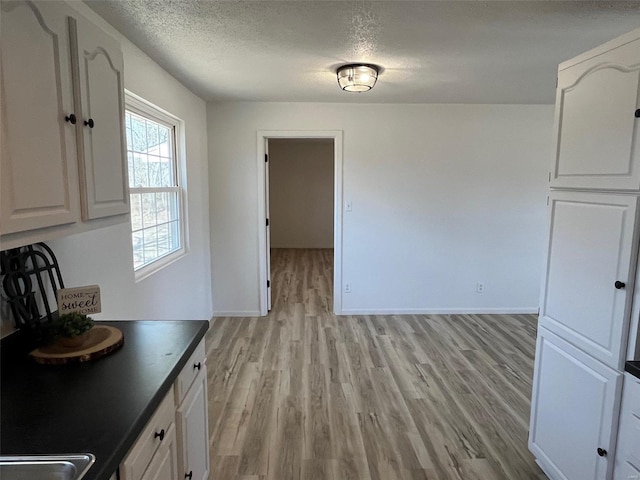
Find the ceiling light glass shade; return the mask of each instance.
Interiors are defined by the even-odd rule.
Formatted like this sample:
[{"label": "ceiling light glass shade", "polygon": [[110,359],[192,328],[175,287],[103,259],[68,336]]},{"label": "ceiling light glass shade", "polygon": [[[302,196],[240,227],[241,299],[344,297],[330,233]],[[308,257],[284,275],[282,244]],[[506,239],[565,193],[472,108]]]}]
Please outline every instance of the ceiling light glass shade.
[{"label": "ceiling light glass shade", "polygon": [[370,90],[376,84],[378,73],[378,68],[372,65],[358,64],[348,64],[340,67],[337,71],[337,80],[342,90],[352,92],[364,92]]}]

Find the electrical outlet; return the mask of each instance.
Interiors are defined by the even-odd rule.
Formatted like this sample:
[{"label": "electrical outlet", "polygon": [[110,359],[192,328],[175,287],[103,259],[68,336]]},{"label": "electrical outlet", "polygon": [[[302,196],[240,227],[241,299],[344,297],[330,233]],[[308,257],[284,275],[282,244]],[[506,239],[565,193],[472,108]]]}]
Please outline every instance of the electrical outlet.
[{"label": "electrical outlet", "polygon": [[485,289],[485,287],[484,283],[478,282],[476,285],[476,292],[479,293],[484,293]]},{"label": "electrical outlet", "polygon": [[351,293],[351,285],[350,283],[346,283],[344,289],[345,293]]}]

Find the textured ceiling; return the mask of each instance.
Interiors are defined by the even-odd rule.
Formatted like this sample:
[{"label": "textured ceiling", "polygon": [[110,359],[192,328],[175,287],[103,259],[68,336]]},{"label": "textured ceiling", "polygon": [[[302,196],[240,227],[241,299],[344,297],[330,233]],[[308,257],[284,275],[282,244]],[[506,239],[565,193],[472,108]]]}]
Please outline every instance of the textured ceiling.
[{"label": "textured ceiling", "polygon": [[[640,26],[640,1],[489,1],[225,1],[203,0],[85,0],[87,4],[195,93],[208,100],[286,101],[396,103],[554,103],[555,75],[558,63]],[[342,92],[337,85],[335,71],[339,64],[361,62],[379,64],[383,69],[374,90],[361,94]]]}]

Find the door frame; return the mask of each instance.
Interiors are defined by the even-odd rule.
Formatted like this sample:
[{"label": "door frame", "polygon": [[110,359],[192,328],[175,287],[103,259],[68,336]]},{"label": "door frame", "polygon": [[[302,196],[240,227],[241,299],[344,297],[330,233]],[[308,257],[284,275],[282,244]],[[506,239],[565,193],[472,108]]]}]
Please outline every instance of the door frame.
[{"label": "door frame", "polygon": [[269,259],[267,249],[266,208],[267,204],[266,177],[267,162],[265,162],[265,157],[268,139],[316,139],[320,138],[333,139],[334,143],[334,259],[333,290],[333,313],[340,316],[342,309],[342,220],[343,186],[343,131],[337,130],[257,130],[257,149],[258,193],[257,197],[258,205],[258,251],[259,271],[258,280],[259,304],[260,316],[268,315],[267,263]]}]

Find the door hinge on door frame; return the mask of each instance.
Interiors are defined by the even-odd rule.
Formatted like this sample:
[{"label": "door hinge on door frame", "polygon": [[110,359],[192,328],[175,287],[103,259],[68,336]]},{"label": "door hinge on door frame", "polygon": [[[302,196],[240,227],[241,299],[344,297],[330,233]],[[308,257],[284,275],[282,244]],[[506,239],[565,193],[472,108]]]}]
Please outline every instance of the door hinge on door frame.
[{"label": "door hinge on door frame", "polygon": [[265,153],[265,162],[268,162],[268,154]]},{"label": "door hinge on door frame", "polygon": [[266,226],[269,226],[269,218],[266,218]]},{"label": "door hinge on door frame", "polygon": [[270,288],[270,280],[267,280],[267,288]]}]

